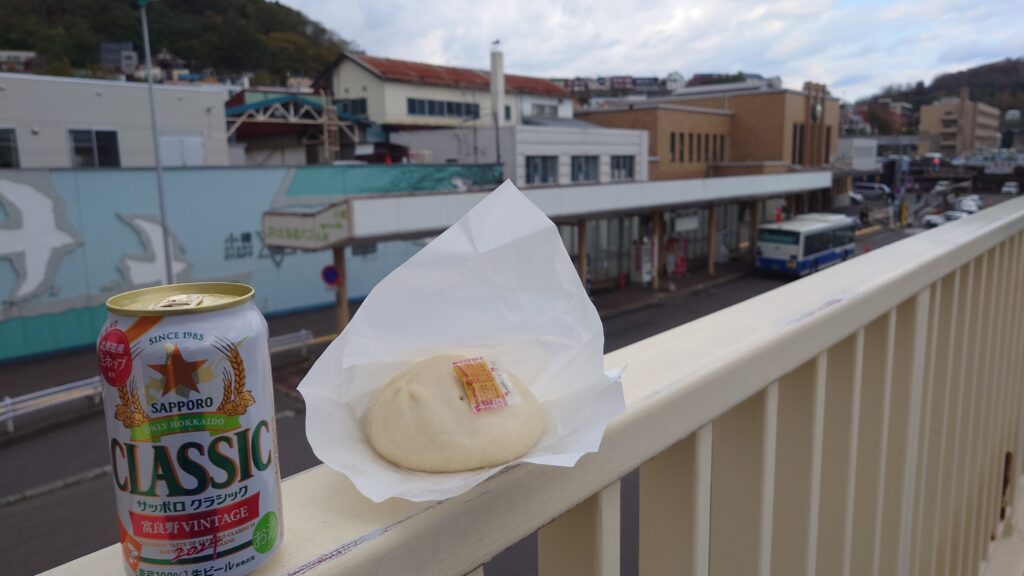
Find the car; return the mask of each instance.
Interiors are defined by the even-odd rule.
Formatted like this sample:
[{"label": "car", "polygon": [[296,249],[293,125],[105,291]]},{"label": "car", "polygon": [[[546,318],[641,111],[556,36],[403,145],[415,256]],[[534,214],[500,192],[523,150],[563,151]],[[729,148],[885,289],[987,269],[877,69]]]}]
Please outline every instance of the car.
[{"label": "car", "polygon": [[946,219],[943,214],[931,214],[923,217],[923,224],[925,228],[933,228],[944,224],[950,221]]},{"label": "car", "polygon": [[981,210],[981,208],[974,200],[961,198],[956,200],[955,206],[955,210],[969,214],[973,214]]},{"label": "car", "polygon": [[978,205],[978,207],[982,208],[986,205],[984,201],[978,194],[969,194],[958,197],[964,200],[970,201]]},{"label": "car", "polygon": [[865,199],[863,194],[850,190],[847,194],[852,204],[863,204]]},{"label": "car", "polygon": [[952,186],[952,182],[948,180],[941,180],[936,183],[931,192],[936,194],[945,192],[949,190]]},{"label": "car", "polygon": [[863,197],[873,199],[879,199],[887,197],[891,194],[891,190],[887,185],[873,182],[857,182],[854,186],[854,192],[862,195]]},{"label": "car", "polygon": [[1019,186],[1018,182],[1014,181],[1009,181],[1004,183],[1001,189],[1001,194],[1006,194],[1017,195],[1019,192]]},{"label": "car", "polygon": [[954,210],[943,212],[942,217],[948,222],[959,220],[969,215],[965,212]]}]

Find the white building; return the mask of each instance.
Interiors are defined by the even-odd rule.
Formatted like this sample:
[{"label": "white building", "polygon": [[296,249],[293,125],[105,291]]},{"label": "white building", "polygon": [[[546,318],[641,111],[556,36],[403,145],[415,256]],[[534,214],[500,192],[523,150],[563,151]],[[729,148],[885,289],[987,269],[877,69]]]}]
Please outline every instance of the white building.
[{"label": "white building", "polygon": [[391,143],[407,146],[413,162],[430,163],[472,163],[495,162],[499,155],[505,175],[521,187],[633,181],[646,181],[648,177],[648,131],[605,128],[577,120],[557,119],[535,119],[523,124],[499,128],[500,143],[496,142],[494,128],[473,128],[405,131],[392,133]]},{"label": "white building", "polygon": [[[317,86],[328,86],[336,102],[354,114],[365,116],[371,121],[391,129],[490,126],[494,124],[489,71],[436,65],[348,53],[343,53],[317,81]],[[499,119],[502,124],[517,124],[528,117],[572,118],[572,101],[561,87],[546,79],[508,74],[504,74],[504,110]]]},{"label": "white building", "polygon": [[842,137],[838,139],[837,154],[835,158],[835,164],[859,171],[874,171],[878,169],[878,139],[868,137]]},{"label": "white building", "polygon": [[[149,167],[155,164],[147,84],[33,75],[0,73],[0,168],[127,167]],[[229,164],[224,107],[228,92],[222,87],[157,85],[155,94],[161,155],[165,166],[223,166]]]}]

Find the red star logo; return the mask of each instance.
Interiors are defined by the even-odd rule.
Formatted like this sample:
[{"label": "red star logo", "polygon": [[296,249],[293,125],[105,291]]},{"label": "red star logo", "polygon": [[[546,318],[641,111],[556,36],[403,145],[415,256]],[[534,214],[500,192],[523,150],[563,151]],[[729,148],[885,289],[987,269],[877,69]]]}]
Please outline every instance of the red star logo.
[{"label": "red star logo", "polygon": [[167,356],[166,363],[149,365],[149,367],[164,376],[164,386],[162,394],[165,396],[180,386],[199,392],[197,384],[193,375],[207,360],[202,360],[191,362],[184,359],[178,346],[174,345],[173,349]]}]

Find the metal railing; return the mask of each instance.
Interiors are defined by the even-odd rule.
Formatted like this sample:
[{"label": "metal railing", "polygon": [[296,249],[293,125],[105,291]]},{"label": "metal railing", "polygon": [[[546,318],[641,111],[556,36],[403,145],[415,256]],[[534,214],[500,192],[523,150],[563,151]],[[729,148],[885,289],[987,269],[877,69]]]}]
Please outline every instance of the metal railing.
[{"label": "metal railing", "polygon": [[[620,569],[620,478],[639,467],[638,568],[640,575],[975,575],[983,572],[991,541],[1013,522],[1003,513],[1019,504],[1013,481],[1021,474],[1024,354],[1024,199],[1016,199],[881,249],[611,353],[605,357],[606,368],[629,365],[623,377],[627,411],[608,428],[599,452],[585,456],[571,469],[534,465],[514,466],[463,495],[441,502],[415,503],[394,499],[376,505],[360,495],[342,475],[323,465],[289,479],[283,486],[283,505],[288,523],[283,548],[260,569],[264,574],[398,574],[483,576],[488,560],[536,530],[539,574],[614,576]],[[53,570],[53,574],[115,573],[123,560],[116,545]]]},{"label": "metal railing", "polygon": [[[6,396],[0,401],[0,422],[9,434],[14,432],[15,419],[41,410],[51,408],[86,398],[92,398],[94,404],[99,404],[101,391],[101,380],[98,375],[88,378],[49,388],[13,398]],[[309,347],[318,343],[324,338],[315,338],[311,330],[303,329],[295,332],[269,338],[269,345],[271,354],[298,349],[303,357],[307,356]]]}]

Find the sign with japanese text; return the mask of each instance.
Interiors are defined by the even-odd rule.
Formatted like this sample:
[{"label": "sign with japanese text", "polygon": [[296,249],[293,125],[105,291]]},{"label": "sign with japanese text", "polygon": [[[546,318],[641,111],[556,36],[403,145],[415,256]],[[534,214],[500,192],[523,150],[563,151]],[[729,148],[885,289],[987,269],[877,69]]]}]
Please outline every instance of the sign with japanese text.
[{"label": "sign with japanese text", "polygon": [[266,212],[263,217],[263,239],[265,244],[270,247],[295,248],[309,250],[319,250],[326,249],[348,240],[351,236],[350,210],[347,201],[319,209],[303,212],[291,211]]}]

